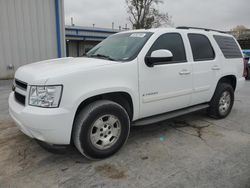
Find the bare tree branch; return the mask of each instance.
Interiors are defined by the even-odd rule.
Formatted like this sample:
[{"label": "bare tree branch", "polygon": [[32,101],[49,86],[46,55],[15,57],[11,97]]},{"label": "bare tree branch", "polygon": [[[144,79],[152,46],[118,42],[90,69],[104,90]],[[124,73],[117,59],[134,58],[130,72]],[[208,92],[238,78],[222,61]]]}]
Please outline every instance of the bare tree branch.
[{"label": "bare tree branch", "polygon": [[127,5],[127,11],[129,15],[129,20],[133,26],[133,28],[139,29],[142,28],[146,28],[146,29],[154,27],[159,27],[163,25],[165,26],[169,25],[173,25],[172,21],[172,17],[167,14],[169,13],[160,13],[158,9],[157,10],[156,5],[164,3],[163,2],[163,0],[125,0],[125,1]]}]

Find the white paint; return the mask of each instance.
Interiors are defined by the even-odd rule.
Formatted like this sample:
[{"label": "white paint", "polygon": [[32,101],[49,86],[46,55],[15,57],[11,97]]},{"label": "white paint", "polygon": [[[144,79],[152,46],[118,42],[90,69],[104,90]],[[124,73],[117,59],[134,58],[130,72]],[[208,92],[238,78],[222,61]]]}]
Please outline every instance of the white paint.
[{"label": "white paint", "polygon": [[[223,57],[217,45],[212,38],[212,34],[221,35],[225,35],[219,33],[194,30],[162,29],[152,29],[153,34],[141,50],[137,58],[129,62],[118,62],[92,58],[71,58],[53,59],[24,66],[18,69],[14,77],[29,84],[26,95],[28,99],[30,85],[63,85],[62,99],[59,108],[50,109],[28,106],[27,101],[25,106],[20,105],[16,102],[12,92],[9,98],[10,114],[24,133],[32,137],[48,142],[56,144],[69,144],[70,142],[72,127],[76,111],[81,102],[91,97],[102,94],[116,92],[125,92],[131,96],[133,104],[134,112],[133,121],[154,115],[160,114],[191,106],[197,103],[205,103],[210,101],[220,78],[226,75],[234,75],[237,79],[237,90],[244,83],[243,72],[243,61],[241,58],[228,60]],[[148,67],[145,63],[145,57],[154,42],[164,33],[179,33],[183,37],[184,45],[187,57],[187,62],[156,65],[153,67]],[[216,52],[216,57],[213,61],[193,62],[192,53],[187,37],[187,33],[203,33],[209,38]],[[220,66],[221,70],[211,70],[214,65]],[[142,32],[140,30],[132,32]]]},{"label": "white paint", "polygon": [[168,58],[173,57],[173,55],[171,51],[162,49],[163,50],[158,50],[154,51],[151,53],[151,57],[160,58]]}]

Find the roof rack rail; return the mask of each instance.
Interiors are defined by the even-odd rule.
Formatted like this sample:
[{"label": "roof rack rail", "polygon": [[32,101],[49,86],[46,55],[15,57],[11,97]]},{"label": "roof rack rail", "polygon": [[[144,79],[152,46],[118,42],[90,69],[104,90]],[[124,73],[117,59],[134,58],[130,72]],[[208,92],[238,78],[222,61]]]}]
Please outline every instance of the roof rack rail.
[{"label": "roof rack rail", "polygon": [[195,27],[179,26],[180,27],[176,27],[176,29],[195,29],[207,31],[213,31],[221,33],[227,33],[225,31],[221,31],[212,29],[205,28]]}]

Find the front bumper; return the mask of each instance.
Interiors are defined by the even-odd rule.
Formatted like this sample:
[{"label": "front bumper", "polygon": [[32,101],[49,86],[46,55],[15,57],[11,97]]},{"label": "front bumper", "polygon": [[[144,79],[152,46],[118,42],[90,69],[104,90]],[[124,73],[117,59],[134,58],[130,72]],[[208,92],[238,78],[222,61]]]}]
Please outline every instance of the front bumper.
[{"label": "front bumper", "polygon": [[11,116],[16,123],[17,127],[25,134],[30,137],[37,139],[41,141],[53,144],[63,145],[70,144],[73,121],[74,116],[71,112],[66,109],[60,108],[44,108],[28,106],[24,106],[15,101],[14,92],[12,92],[9,97],[9,112]]}]

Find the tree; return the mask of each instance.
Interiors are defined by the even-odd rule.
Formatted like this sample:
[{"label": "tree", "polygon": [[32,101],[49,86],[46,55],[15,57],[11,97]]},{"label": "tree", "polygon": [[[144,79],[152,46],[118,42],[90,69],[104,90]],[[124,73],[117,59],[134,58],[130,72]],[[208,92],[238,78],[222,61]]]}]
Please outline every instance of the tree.
[{"label": "tree", "polygon": [[158,10],[156,6],[159,4],[163,4],[163,0],[125,0],[127,5],[127,11],[129,15],[129,20],[134,28],[137,29],[141,29],[143,28],[148,29],[154,27],[159,27],[163,25],[172,25],[171,18],[168,14],[169,13],[162,13]]},{"label": "tree", "polygon": [[232,31],[239,32],[249,29],[247,28],[243,25],[239,25],[234,28],[230,30]]},{"label": "tree", "polygon": [[248,29],[248,28],[243,25],[239,25],[237,26],[232,29],[231,29],[230,33],[234,35],[237,39],[244,38],[249,38],[249,36],[248,32],[244,32],[250,29]]}]

